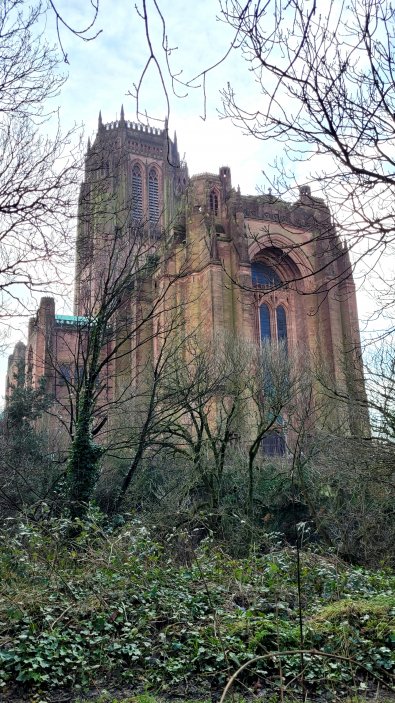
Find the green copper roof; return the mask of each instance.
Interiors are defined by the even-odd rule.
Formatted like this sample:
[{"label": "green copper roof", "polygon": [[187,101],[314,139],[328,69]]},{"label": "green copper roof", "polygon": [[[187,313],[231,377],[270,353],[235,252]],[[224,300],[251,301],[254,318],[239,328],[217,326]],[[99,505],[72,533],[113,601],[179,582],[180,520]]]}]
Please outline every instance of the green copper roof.
[{"label": "green copper roof", "polygon": [[55,321],[61,324],[67,324],[71,325],[86,324],[90,321],[87,317],[70,315],[66,315],[56,314],[55,317]]}]

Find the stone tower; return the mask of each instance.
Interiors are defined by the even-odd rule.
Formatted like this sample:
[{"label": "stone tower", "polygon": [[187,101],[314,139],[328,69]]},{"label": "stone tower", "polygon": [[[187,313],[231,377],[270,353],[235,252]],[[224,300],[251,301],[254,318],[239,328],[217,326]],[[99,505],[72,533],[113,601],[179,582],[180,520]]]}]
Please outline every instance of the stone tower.
[{"label": "stone tower", "polygon": [[125,119],[122,106],[119,120],[104,124],[100,112],[97,135],[92,145],[89,141],[85,162],[85,178],[80,188],[77,237],[74,315],[83,315],[95,308],[95,298],[101,267],[101,259],[108,239],[129,229],[148,230],[153,243],[161,239],[162,235],[172,229],[180,197],[186,189],[188,177],[186,164],[180,161],[175,134],[173,142],[169,137],[166,122],[163,130],[131,122]]}]

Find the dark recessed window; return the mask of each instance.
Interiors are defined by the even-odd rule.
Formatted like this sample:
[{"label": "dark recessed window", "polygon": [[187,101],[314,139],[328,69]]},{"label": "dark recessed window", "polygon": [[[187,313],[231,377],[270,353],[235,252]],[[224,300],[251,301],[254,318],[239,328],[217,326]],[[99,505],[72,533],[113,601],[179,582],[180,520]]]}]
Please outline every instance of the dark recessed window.
[{"label": "dark recessed window", "polygon": [[262,450],[266,456],[284,456],[286,448],[284,436],[279,432],[274,431],[270,431],[265,434],[262,440]]},{"label": "dark recessed window", "polygon": [[142,175],[140,166],[138,164],[134,164],[132,171],[132,216],[133,220],[138,221],[142,220],[143,214],[143,208],[142,185]]},{"label": "dark recessed window", "polygon": [[261,342],[274,340],[283,345],[287,351],[287,320],[285,307],[283,305],[279,305],[274,312],[266,303],[261,303],[258,308],[259,324],[259,337]]},{"label": "dark recessed window", "polygon": [[281,305],[276,308],[277,332],[277,337],[278,341],[282,341],[286,346],[287,340],[287,330],[286,315],[285,308]]},{"label": "dark recessed window", "polygon": [[271,338],[270,312],[268,307],[265,303],[259,306],[260,330],[260,337],[261,341],[270,340]]},{"label": "dark recessed window", "polygon": [[210,193],[209,200],[209,206],[210,210],[214,215],[218,215],[218,196],[216,191],[212,190]]},{"label": "dark recessed window", "polygon": [[155,168],[151,168],[149,172],[148,185],[149,214],[149,218],[151,223],[157,223],[159,216],[159,185],[158,174]]}]

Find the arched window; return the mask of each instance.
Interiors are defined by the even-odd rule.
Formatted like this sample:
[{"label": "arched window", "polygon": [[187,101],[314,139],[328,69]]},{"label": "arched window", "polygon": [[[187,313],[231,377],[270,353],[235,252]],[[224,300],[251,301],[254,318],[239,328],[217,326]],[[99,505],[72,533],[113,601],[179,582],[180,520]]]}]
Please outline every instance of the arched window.
[{"label": "arched window", "polygon": [[266,264],[258,261],[256,261],[251,264],[252,278],[252,282],[253,286],[264,286],[277,287],[281,286],[281,280],[279,276],[275,270]]},{"label": "arched window", "polygon": [[266,456],[284,456],[286,450],[285,439],[283,434],[279,432],[275,431],[268,431],[264,436],[262,442],[262,447],[263,451]]},{"label": "arched window", "polygon": [[210,210],[215,216],[218,215],[218,196],[216,191],[213,189],[210,193],[209,198],[209,206]]},{"label": "arched window", "polygon": [[33,351],[32,346],[29,347],[27,363],[26,379],[26,383],[28,387],[32,387],[33,375]]},{"label": "arched window", "polygon": [[132,171],[132,216],[133,220],[138,221],[142,220],[143,216],[143,204],[142,181],[142,174],[140,166],[138,164],[134,164]]},{"label": "arched window", "polygon": [[279,342],[283,342],[286,347],[287,343],[287,331],[286,312],[284,307],[281,305],[277,307],[276,312],[277,334],[277,338]]},{"label": "arched window", "polygon": [[149,172],[148,181],[148,195],[149,215],[149,219],[151,223],[157,223],[159,216],[159,183],[158,174],[155,168],[151,168]]},{"label": "arched window", "polygon": [[259,308],[260,330],[260,337],[261,341],[271,340],[271,335],[270,312],[267,304],[262,304]]}]

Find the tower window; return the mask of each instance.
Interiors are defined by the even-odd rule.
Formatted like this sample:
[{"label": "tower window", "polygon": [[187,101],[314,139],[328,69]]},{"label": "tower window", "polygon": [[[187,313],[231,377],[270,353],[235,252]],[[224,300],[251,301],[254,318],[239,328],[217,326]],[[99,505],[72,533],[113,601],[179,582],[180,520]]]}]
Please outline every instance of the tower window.
[{"label": "tower window", "polygon": [[134,164],[132,171],[132,219],[138,221],[142,220],[143,214],[143,208],[142,185],[142,175],[140,166],[138,164]]},{"label": "tower window", "polygon": [[212,190],[210,193],[209,198],[209,207],[211,212],[216,216],[218,215],[218,196],[216,191]]},{"label": "tower window", "polygon": [[33,376],[33,350],[31,346],[29,347],[28,356],[27,369],[26,378],[26,382],[28,387],[32,386]]},{"label": "tower window", "polygon": [[271,340],[271,335],[270,312],[267,304],[262,304],[259,308],[260,332],[260,337],[261,341]]},{"label": "tower window", "polygon": [[158,175],[156,170],[153,168],[149,170],[148,185],[149,214],[150,223],[155,223],[159,220],[159,188]]}]

